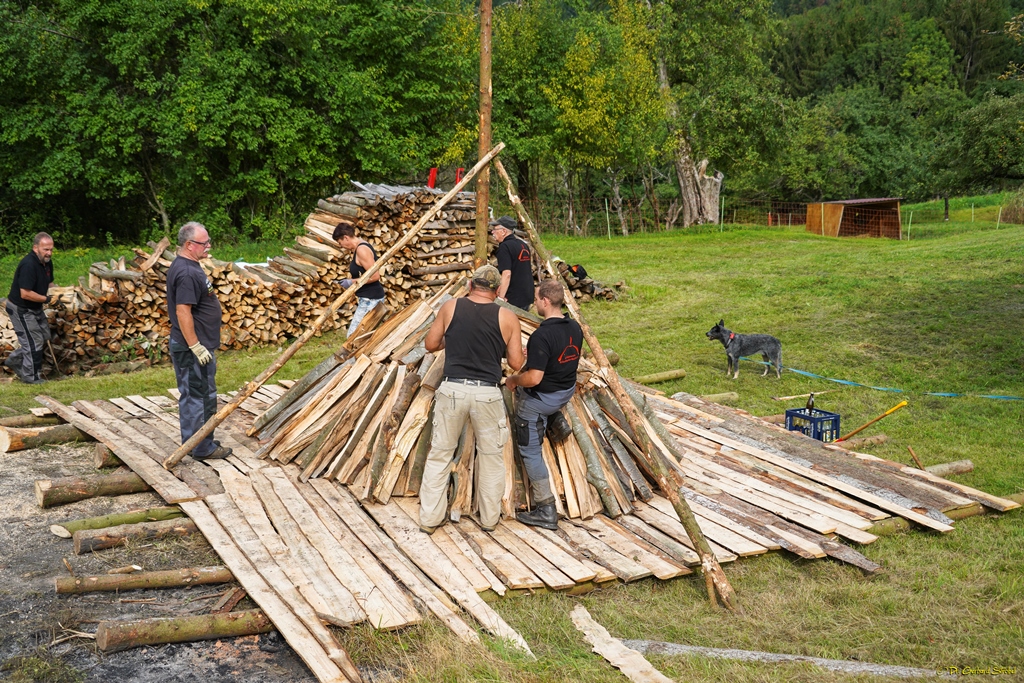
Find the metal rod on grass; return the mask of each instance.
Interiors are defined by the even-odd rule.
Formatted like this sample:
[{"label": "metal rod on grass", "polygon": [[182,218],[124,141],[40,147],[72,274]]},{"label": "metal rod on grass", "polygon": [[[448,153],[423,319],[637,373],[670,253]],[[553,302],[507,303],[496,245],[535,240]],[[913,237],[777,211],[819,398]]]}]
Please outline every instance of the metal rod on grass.
[{"label": "metal rod on grass", "polygon": [[447,193],[434,204],[401,239],[377,259],[373,265],[351,286],[347,289],[266,369],[242,388],[231,401],[219,410],[191,437],[163,461],[163,466],[169,470],[188,454],[239,406],[283,366],[345,303],[353,298],[357,290],[400,250],[405,247],[420,230],[484,168],[491,162],[504,147],[504,143],[499,143],[488,153]]}]

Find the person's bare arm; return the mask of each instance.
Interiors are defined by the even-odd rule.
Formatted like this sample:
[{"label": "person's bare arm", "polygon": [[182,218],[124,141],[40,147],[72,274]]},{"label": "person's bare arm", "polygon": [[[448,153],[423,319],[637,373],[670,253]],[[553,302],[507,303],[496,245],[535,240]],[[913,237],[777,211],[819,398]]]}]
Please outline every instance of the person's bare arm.
[{"label": "person's bare arm", "polygon": [[191,347],[198,343],[199,340],[195,331],[194,320],[191,311],[192,306],[189,304],[176,304],[175,310],[178,321],[179,327],[187,345]]},{"label": "person's bare arm", "polygon": [[499,322],[502,334],[506,342],[506,356],[509,366],[515,371],[520,370],[525,360],[522,345],[522,332],[518,316],[505,308],[501,308],[499,314]]},{"label": "person's bare arm", "polygon": [[[358,246],[356,250],[356,263],[367,271],[373,266],[374,262],[372,251],[369,246],[364,243]],[[379,270],[369,277],[368,282],[374,282],[379,281],[380,277]]]},{"label": "person's bare arm", "polygon": [[23,300],[42,303],[48,302],[48,297],[45,295],[41,295],[31,290],[20,288],[20,295]]},{"label": "person's bare arm", "polygon": [[497,290],[497,297],[504,300],[505,296],[510,284],[511,276],[511,270],[506,270],[501,272],[501,281]]},{"label": "person's bare arm", "polygon": [[427,351],[433,353],[442,350],[445,346],[444,334],[450,322],[455,305],[455,300],[450,300],[441,307],[424,340],[424,345]]},{"label": "person's bare arm", "polygon": [[541,382],[544,376],[544,371],[539,369],[533,368],[511,376],[506,379],[506,386],[511,390],[518,386],[528,388],[536,386]]}]

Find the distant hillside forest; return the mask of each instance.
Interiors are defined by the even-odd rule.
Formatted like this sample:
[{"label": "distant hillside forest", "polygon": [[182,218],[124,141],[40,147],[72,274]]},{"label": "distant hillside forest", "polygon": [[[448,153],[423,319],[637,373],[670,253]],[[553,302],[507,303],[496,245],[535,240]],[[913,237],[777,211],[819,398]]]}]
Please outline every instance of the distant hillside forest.
[{"label": "distant hillside forest", "polygon": [[[348,189],[351,181],[424,182],[429,167],[440,167],[442,185],[476,158],[479,45],[478,6],[462,0],[89,0],[4,0],[0,10],[0,253],[23,249],[30,234],[44,229],[56,235],[58,246],[134,242],[170,232],[187,219],[203,220],[216,241],[278,238],[293,229],[319,197]],[[495,0],[493,27],[494,140],[508,144],[503,157],[526,197],[570,201],[599,198],[685,202],[680,158],[722,173],[726,195],[796,201],[871,196],[931,197],[1017,188],[1024,182],[1024,50],[1020,37],[1024,0],[516,0]]]}]

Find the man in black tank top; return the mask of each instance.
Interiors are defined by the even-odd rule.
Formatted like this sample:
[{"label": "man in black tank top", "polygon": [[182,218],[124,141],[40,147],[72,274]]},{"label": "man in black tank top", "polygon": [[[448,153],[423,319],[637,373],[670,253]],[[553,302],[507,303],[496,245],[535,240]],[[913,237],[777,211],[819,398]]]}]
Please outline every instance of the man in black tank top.
[{"label": "man in black tank top", "polygon": [[430,352],[444,351],[444,380],[436,390],[431,445],[424,468],[420,490],[420,529],[430,534],[445,521],[447,510],[447,493],[453,462],[453,455],[468,418],[471,422],[476,446],[476,486],[480,525],[486,531],[492,531],[499,521],[505,478],[503,449],[509,438],[509,429],[500,387],[503,356],[514,370],[519,370],[524,360],[519,319],[510,311],[494,303],[500,279],[497,269],[488,265],[475,270],[468,297],[447,301],[440,309],[424,341],[425,347]]},{"label": "man in black tank top", "polygon": [[[357,238],[353,224],[342,221],[337,224],[332,236],[342,248],[354,252],[349,267],[350,277],[340,281],[342,288],[347,289],[373,265],[378,255],[368,242]],[[385,291],[380,281],[379,271],[371,276],[368,282],[358,289],[356,293],[358,304],[348,327],[347,336],[352,336],[359,324],[368,312],[385,299]]]}]

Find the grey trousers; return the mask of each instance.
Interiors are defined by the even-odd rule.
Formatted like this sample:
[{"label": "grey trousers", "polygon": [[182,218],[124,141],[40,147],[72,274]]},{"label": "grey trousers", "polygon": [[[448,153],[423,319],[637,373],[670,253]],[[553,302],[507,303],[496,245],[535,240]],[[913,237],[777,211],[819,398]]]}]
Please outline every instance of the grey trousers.
[{"label": "grey trousers", "polygon": [[516,436],[520,451],[530,482],[532,498],[535,506],[550,503],[555,499],[550,486],[550,476],[542,455],[542,444],[546,429],[548,416],[559,411],[569,402],[575,391],[574,386],[568,389],[554,392],[531,395],[520,386],[517,390],[517,401],[515,421]]},{"label": "grey trousers", "polygon": [[[168,343],[178,389],[180,393],[178,409],[181,438],[183,443],[201,428],[217,411],[216,368],[215,349],[208,349],[213,357],[207,365],[201,366],[189,347],[172,340]],[[198,458],[206,457],[216,449],[212,432],[191,451],[192,456]]]},{"label": "grey trousers", "polygon": [[44,311],[17,306],[8,301],[5,308],[14,328],[20,346],[11,353],[4,362],[23,380],[41,379],[41,374],[46,343],[51,339],[49,325]]}]

